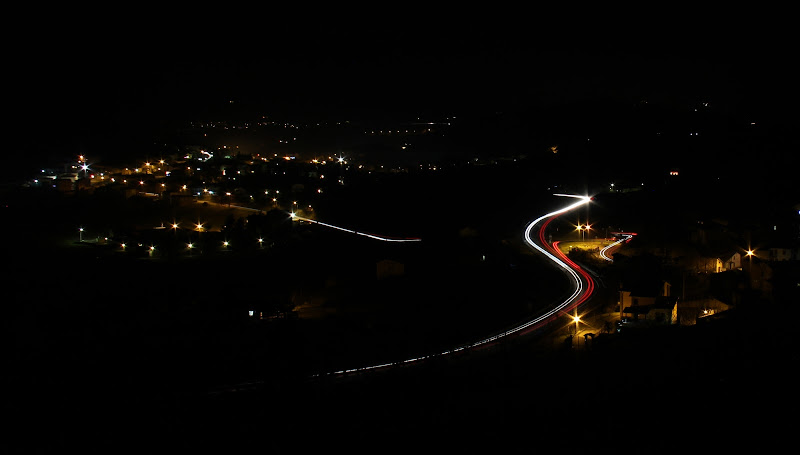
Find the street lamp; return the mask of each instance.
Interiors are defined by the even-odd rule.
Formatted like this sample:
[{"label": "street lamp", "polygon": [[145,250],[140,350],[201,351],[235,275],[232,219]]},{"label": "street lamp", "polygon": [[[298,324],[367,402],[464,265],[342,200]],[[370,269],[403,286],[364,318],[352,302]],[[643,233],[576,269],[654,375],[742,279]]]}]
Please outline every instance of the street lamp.
[{"label": "street lamp", "polygon": [[747,250],[746,251],[746,257],[748,257],[750,266],[751,270],[752,268],[752,259],[754,255],[754,250],[750,249],[749,249]]},{"label": "street lamp", "polygon": [[340,166],[339,178],[338,180],[340,185],[344,185],[343,170],[343,165],[345,161],[344,157],[340,155],[337,159],[338,162]]},{"label": "street lamp", "polygon": [[81,242],[83,241],[82,236],[82,232],[83,234],[84,229],[85,228],[81,227],[79,229],[79,241]]},{"label": "street lamp", "polygon": [[576,308],[574,317],[573,315],[572,317],[575,324],[575,335],[577,336],[579,329],[579,327],[578,326],[581,321],[580,317],[577,314],[577,308]]}]

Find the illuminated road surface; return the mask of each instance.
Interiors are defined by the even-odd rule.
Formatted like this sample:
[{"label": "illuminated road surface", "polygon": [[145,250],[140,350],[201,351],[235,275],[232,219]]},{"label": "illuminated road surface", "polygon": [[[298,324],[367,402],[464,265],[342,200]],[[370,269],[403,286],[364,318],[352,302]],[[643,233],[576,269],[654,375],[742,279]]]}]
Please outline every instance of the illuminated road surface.
[{"label": "illuminated road surface", "polygon": [[489,344],[509,335],[526,333],[531,332],[579,305],[587,300],[594,290],[594,282],[586,271],[565,256],[558,248],[558,241],[552,245],[548,245],[544,238],[545,229],[550,222],[561,214],[568,212],[589,203],[591,198],[587,196],[556,194],[560,196],[578,199],[578,201],[563,208],[543,215],[530,223],[524,231],[524,239],[529,246],[542,254],[560,268],[569,276],[573,290],[570,296],[562,302],[558,302],[543,314],[520,325],[487,338],[437,353],[425,355],[400,361],[390,362],[369,366],[341,370],[322,374],[326,375],[336,375],[373,370],[389,367],[409,364],[432,358],[451,354]]}]

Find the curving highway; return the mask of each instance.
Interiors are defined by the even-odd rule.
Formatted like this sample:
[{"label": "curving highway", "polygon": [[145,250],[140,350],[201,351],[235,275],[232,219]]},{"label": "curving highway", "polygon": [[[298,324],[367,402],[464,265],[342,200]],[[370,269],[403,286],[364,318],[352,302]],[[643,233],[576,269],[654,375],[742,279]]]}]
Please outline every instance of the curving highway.
[{"label": "curving highway", "polygon": [[528,224],[524,232],[524,240],[529,246],[542,254],[565,272],[569,277],[573,291],[565,300],[556,303],[544,313],[532,319],[512,328],[480,340],[437,353],[391,362],[336,371],[313,376],[330,375],[336,375],[373,370],[394,366],[404,365],[451,354],[489,344],[509,335],[516,334],[528,333],[542,326],[553,319],[585,302],[591,295],[594,289],[594,282],[588,273],[564,255],[558,248],[558,241],[551,245],[545,241],[545,231],[549,223],[559,216],[584,205],[591,201],[591,197],[565,194],[555,194],[558,196],[578,199],[579,200],[561,209],[543,215]]},{"label": "curving highway", "polygon": [[[465,344],[440,352],[397,361],[315,374],[310,377],[335,376],[410,364],[475,348],[488,345],[510,335],[528,333],[535,330],[586,301],[594,291],[594,282],[587,272],[564,255],[558,248],[558,242],[551,244],[545,241],[545,231],[550,222],[559,216],[591,202],[591,197],[565,194],[556,194],[555,196],[573,198],[578,200],[558,210],[543,215],[528,224],[524,232],[524,239],[527,245],[542,254],[565,272],[570,279],[570,287],[572,291],[566,299],[556,303],[541,315],[509,329],[477,341]],[[312,222],[333,228],[383,241],[419,241],[419,239],[395,239],[367,234],[299,217],[292,213],[292,218]],[[264,381],[254,381],[225,387],[212,393],[246,390],[261,385]]]}]

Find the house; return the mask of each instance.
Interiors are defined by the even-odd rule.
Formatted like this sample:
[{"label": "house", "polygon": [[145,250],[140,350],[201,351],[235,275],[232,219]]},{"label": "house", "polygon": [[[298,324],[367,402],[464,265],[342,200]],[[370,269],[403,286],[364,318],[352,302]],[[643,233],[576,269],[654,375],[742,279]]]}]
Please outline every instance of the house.
[{"label": "house", "polygon": [[725,254],[716,257],[710,256],[702,256],[696,259],[692,265],[695,272],[718,273],[725,271],[738,270],[742,270],[742,253],[737,251],[731,254]]},{"label": "house", "polygon": [[657,324],[676,324],[678,320],[677,298],[670,296],[671,284],[664,280],[660,289],[653,287],[634,287],[629,290],[620,290],[620,319]]},{"label": "house", "polygon": [[724,265],[725,270],[741,270],[742,266],[742,256],[740,252],[735,252],[729,257],[725,260]]},{"label": "house", "polygon": [[[625,320],[663,325],[670,325],[678,323],[678,311],[677,298],[673,297],[657,296],[651,300],[645,299],[645,303],[637,303],[624,307],[622,316]],[[634,298],[635,303],[638,299]]]},{"label": "house", "polygon": [[677,298],[667,296],[663,296],[656,299],[656,301],[645,315],[645,320],[658,324],[672,325],[678,323]]},{"label": "house", "polygon": [[694,273],[701,273],[705,274],[712,273],[718,273],[724,270],[725,264],[721,258],[709,255],[697,254],[693,256],[686,258],[684,264],[684,268]]}]

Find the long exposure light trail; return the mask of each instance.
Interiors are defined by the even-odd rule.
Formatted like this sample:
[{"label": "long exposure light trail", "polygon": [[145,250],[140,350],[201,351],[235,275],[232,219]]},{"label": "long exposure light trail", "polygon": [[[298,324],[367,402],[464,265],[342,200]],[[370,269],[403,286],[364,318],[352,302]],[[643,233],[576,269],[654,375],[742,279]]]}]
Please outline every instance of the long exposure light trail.
[{"label": "long exposure light trail", "polygon": [[610,244],[601,250],[599,254],[604,259],[613,263],[613,259],[607,256],[606,253],[612,248],[631,239],[635,234],[622,233],[622,238]]},{"label": "long exposure light trail", "polygon": [[294,220],[300,220],[324,226],[330,228],[350,233],[367,237],[372,239],[389,242],[418,242],[422,240],[419,238],[395,238],[380,236],[373,234],[361,232],[346,228],[302,217],[292,213],[290,217]]},{"label": "long exposure light trail", "polygon": [[[594,282],[588,274],[572,261],[567,258],[557,247],[557,241],[552,248],[544,241],[544,231],[547,225],[556,217],[590,202],[591,198],[587,196],[560,194],[554,195],[579,199],[578,201],[563,208],[543,215],[528,224],[524,232],[524,238],[527,244],[544,255],[565,271],[571,279],[574,290],[570,296],[544,313],[522,324],[481,340],[466,344],[441,352],[398,361],[336,371],[326,374],[337,375],[373,370],[412,363],[428,359],[447,355],[488,344],[510,335],[533,330],[543,324],[549,319],[579,305],[589,298],[594,288]],[[532,230],[540,224],[538,235],[539,245],[531,236]]]}]

